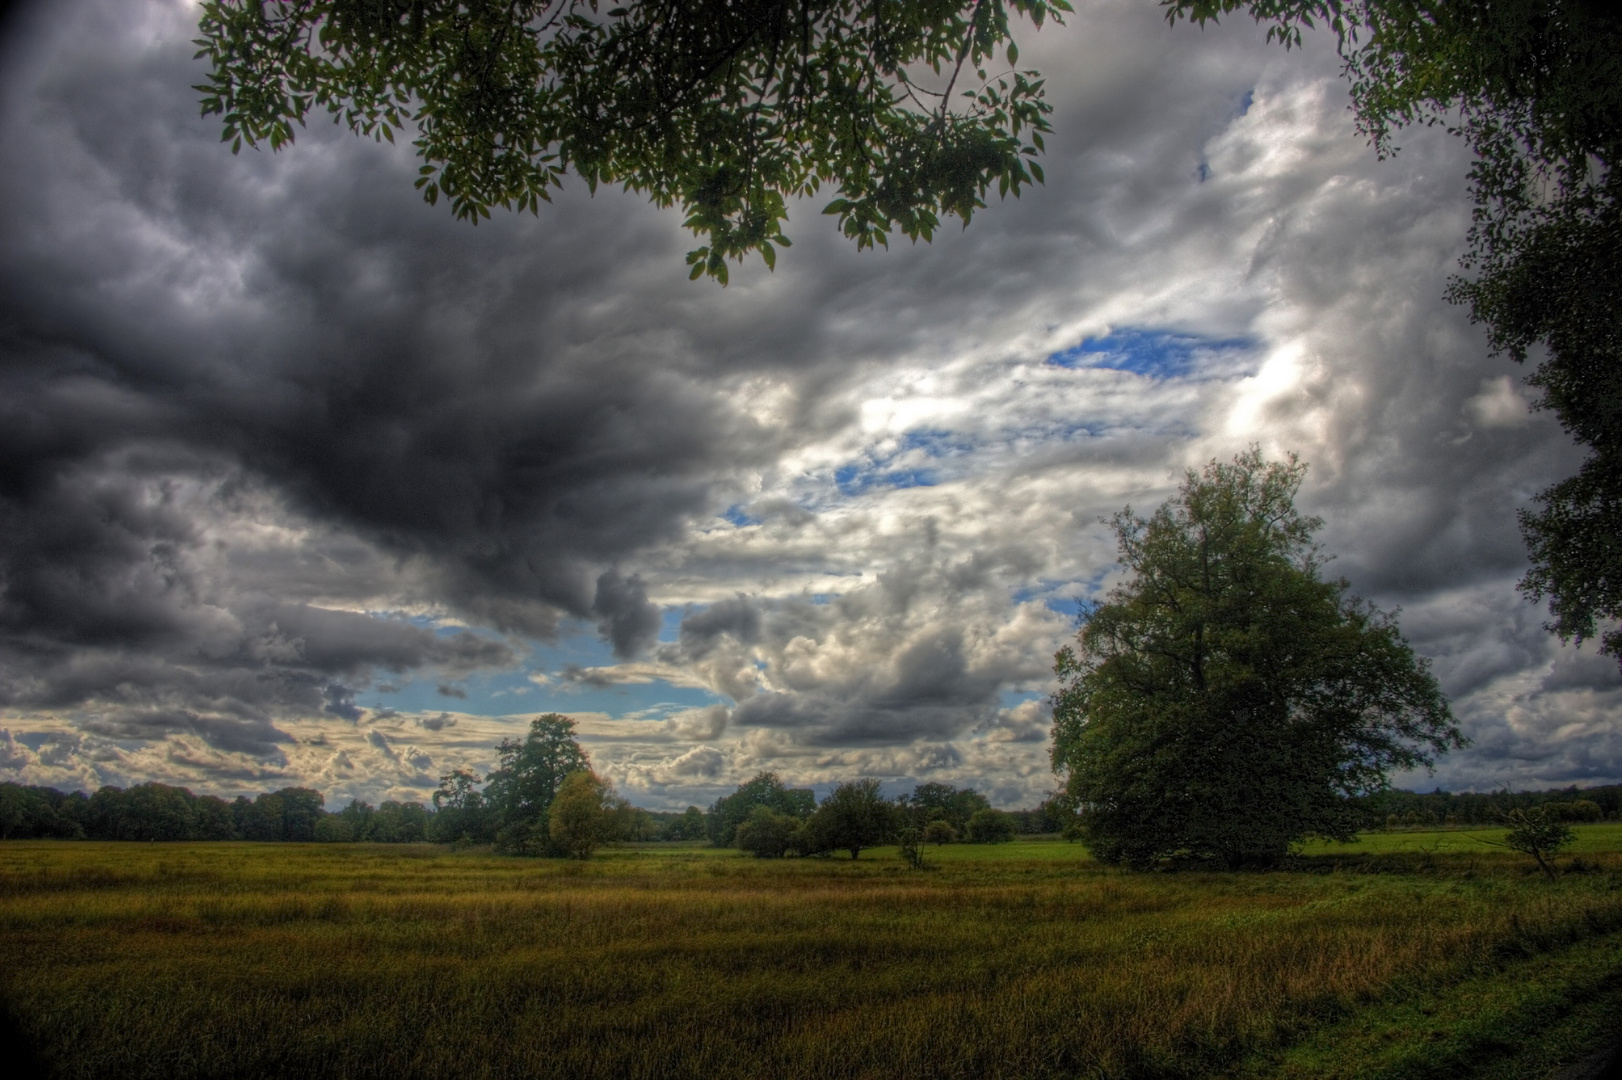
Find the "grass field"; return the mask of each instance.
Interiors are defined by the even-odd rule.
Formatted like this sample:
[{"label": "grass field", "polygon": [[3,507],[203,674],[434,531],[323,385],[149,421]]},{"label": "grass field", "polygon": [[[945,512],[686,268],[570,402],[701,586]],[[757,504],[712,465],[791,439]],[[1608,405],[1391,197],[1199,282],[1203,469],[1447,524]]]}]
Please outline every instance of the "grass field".
[{"label": "grass field", "polygon": [[890,848],[850,859],[760,861],[707,849],[648,846],[604,852],[585,865],[423,847],[15,842],[0,845],[0,987],[12,1019],[51,1075],[67,1077],[807,1077],[1543,1077],[1613,1037],[1622,1006],[1622,825],[1581,826],[1576,868],[1550,883],[1487,832],[1392,833],[1305,851],[1294,870],[1266,874],[1126,873],[1089,862],[1080,846],[1053,841],[930,849],[925,871],[908,870]]}]

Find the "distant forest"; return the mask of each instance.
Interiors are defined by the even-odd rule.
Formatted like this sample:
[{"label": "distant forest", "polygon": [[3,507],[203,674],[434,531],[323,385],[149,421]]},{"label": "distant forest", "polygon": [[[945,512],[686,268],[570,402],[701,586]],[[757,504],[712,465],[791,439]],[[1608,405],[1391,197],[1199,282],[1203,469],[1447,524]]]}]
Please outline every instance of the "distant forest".
[{"label": "distant forest", "polygon": [[[0,840],[42,838],[139,841],[226,840],[401,843],[453,841],[457,836],[443,834],[454,818],[419,802],[384,801],[379,807],[357,800],[338,812],[325,811],[322,792],[293,786],[231,801],[159,783],[102,788],[93,794],[0,782]],[[1558,807],[1570,821],[1622,819],[1622,784],[1583,789],[1573,787],[1526,792],[1471,793],[1388,791],[1357,800],[1369,829],[1496,824],[1509,810],[1548,805]],[[643,841],[716,841],[724,799],[707,813],[694,806],[683,812],[635,810],[628,838]],[[1036,808],[1006,812],[1018,834],[1029,835],[1063,833],[1075,820],[1060,800],[1050,799]]]}]

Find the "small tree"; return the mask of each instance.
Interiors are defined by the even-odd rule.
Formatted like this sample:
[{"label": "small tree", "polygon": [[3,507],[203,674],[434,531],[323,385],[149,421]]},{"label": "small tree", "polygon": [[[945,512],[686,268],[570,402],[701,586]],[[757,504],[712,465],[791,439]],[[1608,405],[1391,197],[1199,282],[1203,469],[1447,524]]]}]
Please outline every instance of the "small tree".
[{"label": "small tree", "polygon": [[548,829],[551,840],[558,850],[569,857],[585,860],[608,838],[614,826],[614,799],[608,785],[587,768],[570,774],[564,779],[550,805],[548,816]]},{"label": "small tree", "polygon": [[735,844],[739,849],[750,852],[761,858],[775,858],[783,856],[791,845],[795,832],[801,824],[799,819],[791,815],[779,812],[765,806],[755,806],[742,824],[737,827],[735,835]]},{"label": "small tree", "polygon": [[967,833],[969,841],[973,843],[992,843],[1009,842],[1014,839],[1016,832],[1015,824],[1011,817],[1005,813],[991,808],[976,811],[970,818],[967,824]]},{"label": "small tree", "polygon": [[1505,843],[1511,849],[1532,855],[1540,868],[1552,881],[1556,876],[1549,861],[1562,848],[1574,841],[1575,833],[1558,815],[1545,808],[1513,809],[1504,817],[1509,829]]},{"label": "small tree", "polygon": [[922,869],[924,865],[924,853],[923,830],[908,824],[897,831],[897,840],[901,857],[914,869]]},{"label": "small tree", "polygon": [[950,823],[944,819],[938,818],[929,821],[924,827],[922,838],[927,843],[932,843],[938,846],[942,844],[956,841],[959,836]]},{"label": "small tree", "polygon": [[892,837],[894,806],[880,794],[880,782],[875,779],[862,779],[839,785],[818,808],[812,819],[809,830],[831,849],[849,850],[853,859],[858,859],[861,849],[884,843]]}]

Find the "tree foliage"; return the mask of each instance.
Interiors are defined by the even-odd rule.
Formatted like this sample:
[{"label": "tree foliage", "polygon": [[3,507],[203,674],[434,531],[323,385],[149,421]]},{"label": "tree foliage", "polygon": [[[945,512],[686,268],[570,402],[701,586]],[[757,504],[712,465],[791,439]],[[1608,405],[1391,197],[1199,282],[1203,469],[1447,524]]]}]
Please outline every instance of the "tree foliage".
[{"label": "tree foliage", "polygon": [[1311,834],[1350,839],[1359,821],[1347,798],[1384,786],[1386,769],[1419,767],[1462,740],[1435,680],[1400,635],[1394,619],[1347,594],[1347,582],[1321,580],[1322,557],[1311,538],[1320,521],[1299,515],[1292,502],[1306,467],[1295,460],[1270,464],[1254,449],[1229,464],[1211,463],[1200,473],[1188,471],[1179,494],[1145,520],[1126,509],[1113,518],[1121,559],[1132,576],[1088,615],[1075,644],[1057,653],[1053,763],[1084,815],[1086,843],[1099,859],[1141,865],[1175,854],[1218,861],[1230,867],[1276,863],[1293,841]]},{"label": "tree foliage", "polygon": [[839,784],[820,805],[805,827],[810,851],[849,850],[852,859],[858,859],[862,849],[886,843],[892,838],[895,828],[895,807],[881,795],[879,780],[867,778]]},{"label": "tree foliage", "polygon": [[897,806],[916,825],[924,827],[933,820],[945,820],[957,835],[964,832],[970,819],[975,813],[989,808],[990,804],[982,794],[969,788],[960,789],[946,783],[928,782],[917,785],[912,792],[899,796]]},{"label": "tree foliage", "polygon": [[550,844],[546,816],[559,787],[570,773],[589,769],[589,761],[574,737],[574,721],[558,713],[549,713],[534,718],[524,740],[504,739],[498,748],[498,767],[488,775],[483,798],[495,816],[498,843],[506,850],[537,854]]},{"label": "tree foliage", "polygon": [[568,857],[584,860],[615,833],[617,802],[610,787],[589,769],[582,769],[569,774],[560,786],[548,811],[548,831],[553,844]]},{"label": "tree foliage", "polygon": [[737,827],[734,845],[761,858],[780,858],[797,842],[796,834],[803,825],[801,818],[777,811],[765,805],[756,805],[750,811],[748,817]]},{"label": "tree foliage", "polygon": [[1575,840],[1575,833],[1562,815],[1543,807],[1510,810],[1505,816],[1505,823],[1508,827],[1505,843],[1511,849],[1532,855],[1542,872],[1552,880],[1556,876],[1549,862],[1558,851]]},{"label": "tree foliage", "polygon": [[776,773],[767,771],[759,774],[736,789],[731,795],[720,798],[713,805],[707,819],[707,829],[711,843],[720,847],[734,846],[738,829],[757,807],[764,807],[799,820],[809,817],[816,807],[815,794],[809,789],[791,789],[786,787]]},{"label": "tree foliage", "polygon": [[433,839],[442,842],[486,842],[494,839],[494,825],[493,816],[483,794],[476,785],[480,783],[478,775],[467,769],[457,769],[442,776],[439,787],[432,796],[434,811],[432,830]]},{"label": "tree foliage", "polygon": [[1467,141],[1477,156],[1469,174],[1475,205],[1464,270],[1448,292],[1486,326],[1492,347],[1520,362],[1540,343],[1547,352],[1529,380],[1571,435],[1590,451],[1578,474],[1544,491],[1519,519],[1533,565],[1520,587],[1530,598],[1551,603],[1551,629],[1564,640],[1600,639],[1601,649],[1622,661],[1622,629],[1603,626],[1622,618],[1622,408],[1622,179],[1616,168],[1622,145],[1622,12],[1601,0],[1166,0],[1169,20],[1186,17],[1203,22],[1242,8],[1270,26],[1269,37],[1293,44],[1304,26],[1324,23],[1338,34],[1359,127],[1382,154],[1395,152],[1395,132],[1408,125],[1444,123]]},{"label": "tree foliage", "polygon": [[980,844],[1009,842],[1013,840],[1017,832],[1016,824],[1009,815],[1001,811],[988,807],[977,811],[970,817],[966,825],[966,837],[972,843]]},{"label": "tree foliage", "polygon": [[727,279],[727,261],[755,251],[772,267],[790,199],[834,187],[839,195],[824,208],[859,247],[884,244],[892,231],[927,241],[947,213],[968,221],[994,184],[1003,195],[1042,178],[1035,162],[1050,111],[1037,72],[1018,69],[1009,15],[1026,16],[1037,26],[1070,10],[1065,0],[633,0],[605,10],[590,0],[206,0],[197,44],[212,66],[202,101],[203,113],[220,115],[230,145],[286,147],[311,113],[325,111],[357,133],[389,141],[409,126],[422,164],[417,185],[431,203],[444,195],[457,217],[476,221],[495,207],[536,211],[571,170],[589,185],[623,185],[662,206],[680,205],[703,244],[687,256],[693,275]]}]

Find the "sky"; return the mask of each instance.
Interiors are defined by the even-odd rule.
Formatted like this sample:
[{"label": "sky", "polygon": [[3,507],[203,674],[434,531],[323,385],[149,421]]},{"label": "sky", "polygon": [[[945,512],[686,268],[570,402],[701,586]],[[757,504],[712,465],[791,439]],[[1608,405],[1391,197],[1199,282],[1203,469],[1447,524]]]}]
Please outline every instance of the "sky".
[{"label": "sky", "polygon": [[497,745],[546,711],[571,715],[595,767],[635,804],[658,810],[703,806],[764,769],[820,792],[855,776],[878,776],[892,795],[925,780],[978,788],[1000,807],[1034,806],[1056,783],[1048,759],[1053,652],[1074,635],[1077,607],[1122,580],[1106,518],[1126,505],[1147,512],[1174,494],[1183,471],[1255,446],[1311,464],[1297,504],[1325,521],[1318,537],[1356,593],[1390,611],[1437,676],[1471,745],[1397,785],[1473,791],[1622,781],[1622,683],[1615,661],[1554,640],[1515,585],[1527,567],[1514,512],[1577,467],[1582,454],[1444,291],[1469,227],[1466,149],[1441,129],[1410,131],[1384,162],[1355,134],[1333,42],[1321,34],[1286,52],[1249,21],[1170,27],[1150,0],[1083,2],[1066,26],[1017,30],[1022,62],[1042,70],[1054,108],[1043,185],[941,229],[933,243],[857,252],[815,202],[795,206],[775,273],[749,262],[725,286],[687,279],[680,213],[575,182],[536,216],[498,212],[475,228],[420,200],[409,146],[371,143],[317,118],[285,151],[231,154],[196,104],[195,6],[187,0],[53,0],[12,14],[0,62],[0,779],[72,789],[159,781],[226,796],[303,784],[328,800],[426,799],[446,771],[491,768]]}]

